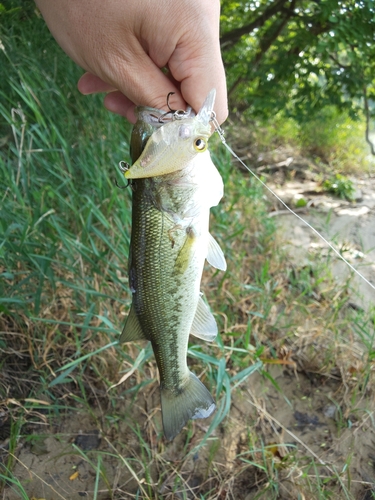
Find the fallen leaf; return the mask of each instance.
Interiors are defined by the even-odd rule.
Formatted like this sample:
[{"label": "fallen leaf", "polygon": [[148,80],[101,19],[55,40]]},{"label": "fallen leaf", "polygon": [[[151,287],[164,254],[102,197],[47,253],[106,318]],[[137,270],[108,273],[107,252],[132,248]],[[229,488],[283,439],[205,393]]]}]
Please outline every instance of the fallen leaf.
[{"label": "fallen leaf", "polygon": [[73,473],[69,478],[69,480],[73,481],[73,480],[77,479],[79,475],[79,471],[77,471]]}]

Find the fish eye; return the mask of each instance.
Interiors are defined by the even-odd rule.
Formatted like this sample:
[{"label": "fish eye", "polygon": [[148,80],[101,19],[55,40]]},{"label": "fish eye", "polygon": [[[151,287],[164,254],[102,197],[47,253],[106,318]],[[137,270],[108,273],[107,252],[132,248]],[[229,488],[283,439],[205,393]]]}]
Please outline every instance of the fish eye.
[{"label": "fish eye", "polygon": [[203,138],[199,137],[195,139],[194,144],[194,149],[198,152],[204,152],[207,148],[207,141]]}]

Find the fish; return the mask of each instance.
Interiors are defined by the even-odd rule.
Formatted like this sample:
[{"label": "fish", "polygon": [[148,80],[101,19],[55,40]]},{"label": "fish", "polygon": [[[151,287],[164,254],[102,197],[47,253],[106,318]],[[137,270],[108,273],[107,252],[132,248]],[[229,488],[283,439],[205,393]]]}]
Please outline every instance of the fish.
[{"label": "fish", "polygon": [[160,377],[160,391],[163,429],[166,440],[173,440],[189,419],[208,418],[216,408],[214,400],[208,389],[189,369],[187,363],[187,349],[190,334],[207,341],[212,341],[216,338],[218,331],[216,322],[200,291],[200,285],[205,259],[213,266],[221,270],[226,271],[225,258],[219,245],[209,232],[210,207],[217,205],[223,196],[223,181],[210,156],[208,148],[208,140],[212,132],[210,123],[215,99],[215,89],[209,93],[197,115],[191,110],[169,114],[157,109],[142,107],[136,109],[137,121],[133,129],[130,145],[133,164],[125,170],[124,175],[132,184],[132,225],[128,267],[129,284],[132,294],[132,304],[119,343],[143,340],[151,341]]}]

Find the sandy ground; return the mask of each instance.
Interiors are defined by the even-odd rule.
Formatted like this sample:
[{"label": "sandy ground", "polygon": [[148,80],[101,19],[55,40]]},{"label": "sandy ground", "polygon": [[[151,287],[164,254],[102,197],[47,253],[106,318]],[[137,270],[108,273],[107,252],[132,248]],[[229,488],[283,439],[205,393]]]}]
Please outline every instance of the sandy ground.
[{"label": "sandy ground", "polygon": [[[152,457],[146,457],[155,498],[178,499],[182,498],[195,499],[194,489],[206,483],[204,490],[221,488],[220,498],[234,500],[270,499],[275,498],[269,490],[263,495],[257,496],[267,483],[260,467],[268,467],[278,485],[280,500],[314,500],[306,487],[306,481],[301,477],[307,473],[313,481],[317,467],[322,478],[328,478],[338,472],[346,486],[350,478],[352,498],[370,500],[375,487],[374,463],[375,431],[367,405],[363,403],[362,411],[344,415],[336,398],[341,382],[317,375],[299,373],[274,365],[269,372],[279,387],[280,391],[257,373],[233,395],[230,415],[210,439],[209,444],[194,455],[185,456],[186,430],[161,451],[152,426],[161,427],[160,412],[153,411],[153,424],[145,412],[158,406],[157,390],[147,399],[140,398],[137,404],[132,406],[129,401],[115,409],[123,416],[115,426],[105,422],[99,434],[100,409],[94,408],[91,416],[86,413],[75,413],[74,418],[63,418],[58,424],[33,435],[33,439],[20,442],[17,462],[14,473],[32,499],[43,500],[94,498],[95,484],[98,480],[96,500],[128,499],[135,498],[139,485],[132,474],[144,477],[142,462],[142,446],[131,428],[137,422],[152,451]],[[179,493],[173,494],[175,477],[171,472],[160,485],[160,476],[163,472],[163,464],[174,464],[186,484]],[[199,443],[209,422],[195,423],[194,442]],[[123,440],[126,435],[126,448],[123,452],[124,461],[119,460],[113,446]],[[19,495],[7,487],[2,500],[16,500]],[[337,489],[335,499],[347,498],[344,493]],[[104,473],[98,477],[95,470],[98,466]],[[303,471],[300,466],[316,462]],[[213,475],[212,482],[207,485],[207,476]],[[79,450],[85,453],[85,459]]]},{"label": "sandy ground", "polygon": [[[303,198],[307,203],[307,208],[297,209],[297,213],[308,222],[339,250],[346,259],[375,287],[375,179],[355,179],[356,191],[356,202],[349,202],[335,197],[320,193],[318,183],[313,181],[296,181],[287,183],[281,187],[273,186],[274,191],[291,207],[297,200]],[[310,252],[326,255],[330,252],[332,256],[331,268],[335,278],[339,283],[347,280],[352,271],[344,262],[339,259],[315,233],[293,215],[288,212],[280,205],[280,211],[276,211],[278,224],[285,240],[285,247],[293,263],[300,266],[308,263]],[[366,309],[375,305],[375,290],[368,285],[360,276],[354,275],[352,283],[352,301],[357,305]]]}]

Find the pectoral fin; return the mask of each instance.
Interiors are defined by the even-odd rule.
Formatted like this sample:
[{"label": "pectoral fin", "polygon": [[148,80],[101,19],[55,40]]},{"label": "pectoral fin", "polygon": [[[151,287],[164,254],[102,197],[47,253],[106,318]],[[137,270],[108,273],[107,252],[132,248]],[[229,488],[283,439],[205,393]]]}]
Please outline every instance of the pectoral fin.
[{"label": "pectoral fin", "polygon": [[124,343],[141,340],[149,340],[143,332],[140,324],[135,312],[133,304],[132,305],[128,316],[123,330],[119,340],[120,343]]},{"label": "pectoral fin", "polygon": [[208,248],[207,257],[206,257],[209,264],[218,269],[224,271],[227,269],[226,261],[223,253],[219,245],[210,233],[209,235]]},{"label": "pectoral fin", "polygon": [[188,267],[193,257],[194,253],[194,247],[196,243],[197,239],[196,233],[193,226],[186,229],[186,236],[183,244],[182,245],[175,263],[175,269],[178,270],[178,273],[183,274]]},{"label": "pectoral fin", "polygon": [[200,297],[198,301],[197,309],[195,315],[190,333],[191,334],[203,340],[211,342],[216,338],[218,332],[217,325],[215,319],[207,306],[201,297]]}]

